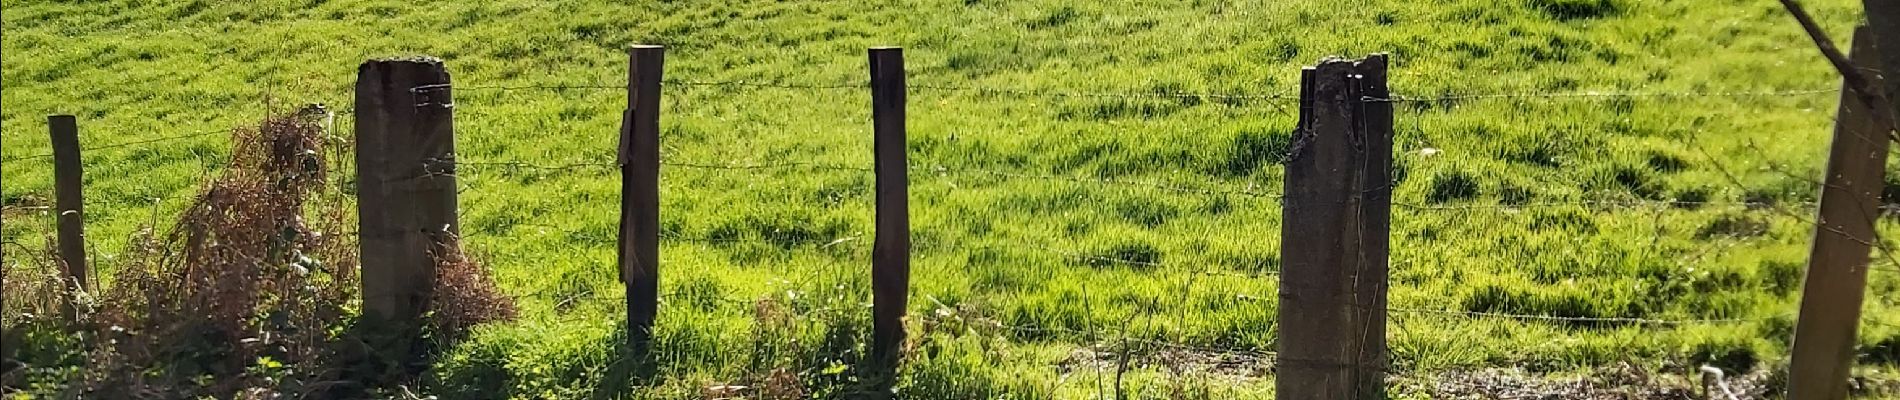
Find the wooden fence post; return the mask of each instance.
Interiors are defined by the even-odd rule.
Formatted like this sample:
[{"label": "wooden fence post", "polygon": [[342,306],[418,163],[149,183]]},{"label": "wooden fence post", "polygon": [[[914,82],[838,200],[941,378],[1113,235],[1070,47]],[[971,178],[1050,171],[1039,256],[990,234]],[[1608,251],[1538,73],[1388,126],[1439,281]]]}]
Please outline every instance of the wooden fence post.
[{"label": "wooden fence post", "polygon": [[1300,121],[1286,173],[1282,239],[1283,269],[1278,316],[1281,329],[1277,399],[1378,399],[1384,396],[1386,299],[1389,224],[1392,117],[1385,84],[1386,56],[1376,55],[1362,61],[1328,60],[1303,71]]},{"label": "wooden fence post", "polygon": [[[13,347],[5,345],[8,328],[4,322],[0,322],[0,387],[10,387],[17,386],[16,381],[7,378],[14,376],[13,371],[16,367],[14,359]],[[6,260],[7,250],[4,245],[0,245],[0,287],[5,287],[5,281],[8,274]],[[0,312],[4,312],[7,301],[0,295]],[[3,226],[5,217],[0,214],[0,232],[4,232]],[[0,139],[0,148],[3,148],[3,139]],[[5,168],[0,164],[0,169]],[[1,172],[0,176],[5,176]]]},{"label": "wooden fence post", "polygon": [[876,185],[876,229],[872,260],[872,281],[874,309],[874,357],[887,372],[893,373],[900,358],[905,335],[903,322],[908,300],[910,233],[908,221],[906,135],[906,76],[901,47],[880,47],[868,49],[874,126],[874,141]]},{"label": "wooden fence post", "polygon": [[424,58],[369,60],[360,66],[355,95],[356,156],[361,268],[365,319],[372,323],[389,324],[387,342],[377,341],[385,354],[409,355],[423,315],[429,310],[435,284],[438,252],[456,244],[459,233],[454,151],[453,100],[449,74],[440,59]]},{"label": "wooden fence post", "polygon": [[84,229],[83,170],[76,118],[70,115],[55,115],[47,117],[53,150],[55,179],[58,252],[65,274],[62,278],[66,286],[62,311],[70,321],[76,314],[76,292],[86,290],[89,283],[89,267],[86,255]]},{"label": "wooden fence post", "polygon": [[1361,358],[1361,394],[1374,393],[1383,396],[1385,369],[1389,364],[1386,343],[1386,324],[1388,320],[1388,301],[1390,240],[1393,148],[1395,133],[1391,97],[1387,84],[1388,55],[1374,54],[1356,64],[1355,85],[1361,89],[1358,98],[1348,100],[1356,106],[1364,137],[1362,195],[1360,235],[1362,242],[1360,264],[1352,278],[1356,283],[1355,304],[1362,305],[1356,310],[1363,334],[1357,336],[1356,348],[1364,352]]},{"label": "wooden fence post", "polygon": [[629,315],[627,320],[630,343],[635,348],[643,348],[651,338],[657,311],[659,279],[658,250],[659,233],[660,125],[661,89],[665,49],[661,46],[640,45],[629,48],[628,105],[625,114],[620,142],[620,166],[622,199],[618,259],[621,277],[626,287],[626,298]]},{"label": "wooden fence post", "polygon": [[[1875,231],[1889,145],[1886,132],[1876,114],[1887,110],[1874,110],[1860,100],[1844,83],[1841,97],[1820,204],[1793,344],[1788,398],[1802,400],[1837,400],[1846,398],[1849,378],[1855,357],[1855,345],[1872,245],[1879,239]],[[1862,25],[1856,30],[1853,41],[1852,59],[1858,68],[1876,72],[1880,64],[1870,29]],[[1869,73],[1869,77],[1880,80],[1880,74]],[[1875,87],[1887,87],[1875,81]]]},{"label": "wooden fence post", "polygon": [[[1863,11],[1867,19],[1867,27],[1871,29],[1866,40],[1872,42],[1870,48],[1900,49],[1900,2],[1876,0],[1862,0]],[[1878,73],[1871,73],[1866,75],[1892,76],[1900,73],[1900,51],[1888,51],[1878,53],[1878,60],[1863,61],[1853,60],[1856,65],[1872,65],[1879,66]],[[1883,85],[1875,85],[1885,89],[1890,93],[1900,93],[1900,80],[1886,80]],[[1900,113],[1900,103],[1889,98],[1889,106],[1894,108],[1887,112]],[[1863,38],[1858,32],[1858,26],[1853,45],[1857,47],[1853,52],[1860,52],[1858,47]]]}]

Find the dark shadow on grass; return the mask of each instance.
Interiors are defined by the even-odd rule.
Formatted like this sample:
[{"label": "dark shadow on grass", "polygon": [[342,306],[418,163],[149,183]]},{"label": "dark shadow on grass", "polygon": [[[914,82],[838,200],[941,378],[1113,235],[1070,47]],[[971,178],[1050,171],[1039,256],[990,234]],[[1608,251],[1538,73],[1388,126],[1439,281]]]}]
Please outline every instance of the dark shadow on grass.
[{"label": "dark shadow on grass", "polygon": [[368,398],[376,388],[386,388],[415,383],[420,375],[427,370],[436,353],[432,342],[423,338],[420,326],[405,326],[364,316],[346,322],[342,336],[331,346],[328,358],[335,374],[332,384],[326,385],[316,394],[317,398],[341,399],[350,398]]},{"label": "dark shadow on grass", "polygon": [[597,400],[611,400],[631,398],[637,388],[654,385],[660,369],[661,361],[654,352],[655,341],[630,342],[631,336],[624,326],[608,337],[609,343],[605,346],[613,351],[610,363],[605,370],[603,376],[592,391],[590,398]]},{"label": "dark shadow on grass", "polygon": [[8,336],[5,343],[4,353],[0,353],[0,394],[10,393],[20,386],[20,377],[25,364],[17,362],[13,352],[16,347],[11,337],[13,330],[8,330],[4,336]]}]

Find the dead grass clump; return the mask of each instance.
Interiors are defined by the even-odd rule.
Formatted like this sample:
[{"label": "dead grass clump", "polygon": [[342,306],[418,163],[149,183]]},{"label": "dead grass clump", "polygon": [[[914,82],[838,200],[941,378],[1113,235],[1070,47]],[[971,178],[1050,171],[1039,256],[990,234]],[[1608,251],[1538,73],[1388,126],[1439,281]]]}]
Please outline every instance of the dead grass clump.
[{"label": "dead grass clump", "polygon": [[121,358],[111,364],[138,370],[105,377],[102,386],[124,388],[130,394],[155,387],[208,389],[172,394],[231,395],[248,387],[276,384],[273,370],[320,371],[318,361],[333,330],[343,324],[356,287],[354,246],[338,239],[346,219],[339,204],[307,209],[313,194],[322,188],[328,176],[321,120],[311,113],[269,117],[256,128],[234,131],[232,156],[226,168],[199,193],[167,234],[135,241],[132,260],[120,271],[113,289],[102,293],[98,324],[112,345],[103,357]]},{"label": "dead grass clump", "polygon": [[[65,345],[62,341],[67,336],[56,332],[67,325],[60,311],[63,284],[60,270],[46,261],[53,258],[51,249],[35,252],[14,242],[7,242],[7,264],[0,267],[0,299],[5,299],[5,309],[0,314],[0,325],[5,334],[0,335],[0,373],[0,397],[10,395],[14,389],[21,388],[29,363],[50,363],[58,360],[46,360],[36,356],[44,353],[40,349]],[[29,261],[32,265],[22,265],[22,259]]]},{"label": "dead grass clump", "polygon": [[8,254],[6,259],[7,265],[0,267],[0,297],[5,299],[5,312],[0,314],[0,324],[4,324],[10,335],[14,328],[39,320],[53,318],[59,314],[62,301],[62,291],[61,270],[51,255],[56,251],[51,248],[54,241],[47,240],[47,249],[35,252],[25,246],[12,242],[3,243]]},{"label": "dead grass clump", "polygon": [[[328,113],[315,106],[292,115],[272,115],[254,128],[234,130],[232,153],[226,167],[208,182],[167,230],[140,229],[114,267],[112,286],[79,295],[77,320],[61,316],[62,290],[51,252],[23,258],[42,262],[37,269],[5,267],[6,355],[3,390],[17,388],[18,369],[32,369],[33,384],[51,384],[89,398],[357,398],[408,382],[409,375],[383,376],[377,365],[427,365],[415,355],[367,355],[358,323],[359,264],[352,199],[329,174],[345,162],[329,159],[328,147],[348,145],[325,135]],[[442,349],[466,337],[474,325],[514,318],[515,304],[497,288],[488,272],[465,256],[457,242],[439,247],[436,283],[430,305],[428,336]],[[23,348],[44,349],[60,360],[20,366],[12,353]],[[75,371],[72,376],[44,377],[59,371]]]},{"label": "dead grass clump", "polygon": [[436,338],[446,347],[464,339],[475,325],[515,319],[517,310],[511,298],[504,295],[495,284],[488,271],[473,261],[460,250],[459,243],[450,243],[445,245],[436,258],[437,262],[435,285],[430,305],[429,325]]}]

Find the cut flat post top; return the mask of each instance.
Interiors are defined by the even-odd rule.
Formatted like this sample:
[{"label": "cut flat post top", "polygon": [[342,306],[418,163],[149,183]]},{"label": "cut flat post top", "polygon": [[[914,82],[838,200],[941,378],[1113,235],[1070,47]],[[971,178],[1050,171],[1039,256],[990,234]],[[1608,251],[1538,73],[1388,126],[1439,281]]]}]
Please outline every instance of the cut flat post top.
[{"label": "cut flat post top", "polygon": [[356,156],[361,263],[365,317],[397,324],[401,329],[414,329],[430,305],[439,253],[455,243],[459,234],[453,131],[453,100],[449,74],[441,61],[431,58],[371,60],[360,65],[355,97]]},{"label": "cut flat post top", "polygon": [[56,115],[47,117],[54,160],[57,218],[57,242],[59,257],[65,269],[62,279],[66,281],[68,290],[85,290],[89,282],[89,267],[86,257],[84,229],[83,171],[80,146],[75,117],[70,115]]},{"label": "cut flat post top", "polygon": [[908,218],[906,136],[906,85],[902,49],[893,46],[869,49],[873,117],[876,184],[876,226],[872,273],[874,325],[874,353],[883,361],[894,365],[904,341],[903,317],[907,308],[909,272],[910,235]]},{"label": "cut flat post top", "polygon": [[632,46],[629,51],[628,105],[621,140],[621,234],[618,256],[622,278],[626,285],[626,296],[629,315],[628,327],[634,345],[643,345],[649,339],[657,313],[659,278],[659,235],[660,125],[661,89],[665,49],[660,46]]},{"label": "cut flat post top", "polygon": [[1386,57],[1378,54],[1362,61],[1328,60],[1303,71],[1301,113],[1291,158],[1287,161],[1282,233],[1283,265],[1279,313],[1280,332],[1277,389],[1278,399],[1379,399],[1384,395],[1386,297],[1389,237],[1392,117],[1389,103],[1363,100],[1368,97],[1385,97]]},{"label": "cut flat post top", "polygon": [[[1846,398],[1850,373],[1855,356],[1856,337],[1866,286],[1871,244],[1879,240],[1875,231],[1890,142],[1875,113],[1888,111],[1870,109],[1845,84],[1842,92],[1818,214],[1816,231],[1804,282],[1790,365],[1789,398],[1803,400],[1837,400]],[[1879,64],[1871,31],[1863,25],[1856,30],[1853,41],[1852,58],[1857,67],[1872,70]],[[1885,83],[1875,82],[1877,87],[1886,87]],[[1867,74],[1879,80],[1879,74]]]}]

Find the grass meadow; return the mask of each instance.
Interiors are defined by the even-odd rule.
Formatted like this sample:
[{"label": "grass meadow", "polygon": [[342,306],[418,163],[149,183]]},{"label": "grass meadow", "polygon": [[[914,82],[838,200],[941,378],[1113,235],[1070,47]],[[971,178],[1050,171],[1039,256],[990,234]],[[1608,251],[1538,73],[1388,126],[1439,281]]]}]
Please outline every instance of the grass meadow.
[{"label": "grass meadow", "polygon": [[[868,172],[815,166],[870,167],[872,146],[865,48],[903,45],[908,63],[913,256],[912,354],[898,380],[899,394],[917,398],[1271,398],[1279,260],[1281,162],[1296,118],[1299,68],[1325,57],[1391,52],[1393,92],[1417,100],[1397,103],[1390,340],[1397,398],[1446,397],[1439,373],[1507,368],[1557,380],[1626,367],[1687,376],[1704,363],[1742,374],[1784,368],[1837,94],[1838,80],[1784,10],[1769,0],[1113,1],[557,1],[258,0],[250,1],[4,1],[0,67],[0,145],[9,268],[23,268],[51,235],[52,169],[43,115],[75,114],[87,147],[180,136],[184,138],[85,153],[88,237],[102,283],[110,286],[117,253],[161,215],[176,215],[230,150],[221,132],[309,102],[339,110],[335,141],[348,140],[355,67],[368,58],[421,54],[443,58],[454,77],[464,243],[522,308],[519,320],[482,327],[437,362],[420,388],[446,398],[716,398],[721,385],[748,385],[745,396],[841,396],[867,325],[873,177]],[[668,46],[662,121],[662,301],[655,372],[630,371],[610,356],[625,311],[614,269],[618,176],[611,168],[624,95],[627,44]],[[1876,376],[1900,361],[1900,273],[1877,254],[1862,332],[1864,373]],[[1860,17],[1858,1],[1804,1],[1839,41]],[[1680,323],[1581,322],[1487,316],[1473,313],[1675,321]],[[642,384],[634,393],[605,393],[628,379]],[[1158,96],[1175,93],[1237,94],[1240,98]],[[756,169],[698,168],[694,165],[775,165]]]}]

